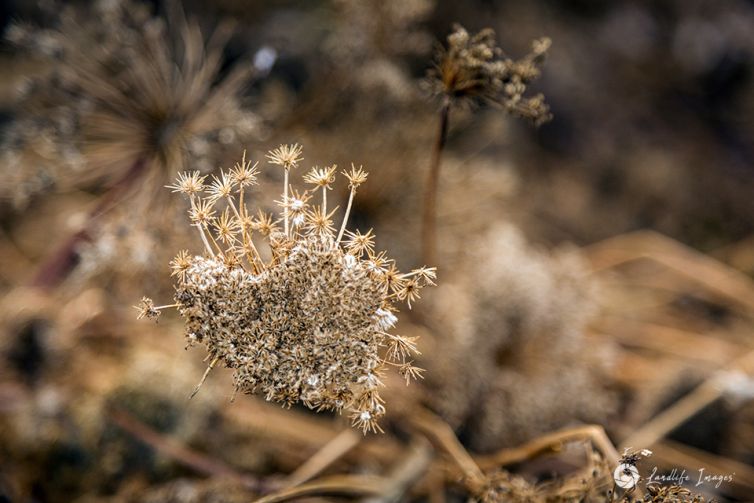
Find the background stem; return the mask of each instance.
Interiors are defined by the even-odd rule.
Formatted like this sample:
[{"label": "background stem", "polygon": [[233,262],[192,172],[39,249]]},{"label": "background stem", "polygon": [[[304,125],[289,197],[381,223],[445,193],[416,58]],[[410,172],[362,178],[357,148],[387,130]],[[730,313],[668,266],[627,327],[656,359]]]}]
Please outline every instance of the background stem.
[{"label": "background stem", "polygon": [[75,268],[78,264],[78,250],[79,244],[90,239],[96,219],[118,202],[127,191],[143,174],[148,163],[145,157],[139,157],[116,183],[100,197],[96,205],[89,213],[83,228],[70,236],[42,263],[32,281],[31,286],[41,288],[53,288],[61,283]]},{"label": "background stem", "polygon": [[437,196],[441,158],[447,137],[450,106],[450,99],[445,97],[440,113],[440,122],[436,139],[433,149],[427,181],[425,188],[421,233],[422,251],[422,260],[424,264],[436,264],[437,204]]}]

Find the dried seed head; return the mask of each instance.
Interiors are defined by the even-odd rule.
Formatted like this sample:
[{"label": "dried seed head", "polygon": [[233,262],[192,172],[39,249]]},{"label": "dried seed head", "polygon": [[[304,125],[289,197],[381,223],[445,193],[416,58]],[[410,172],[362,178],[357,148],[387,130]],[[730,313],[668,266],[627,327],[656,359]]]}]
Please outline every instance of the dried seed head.
[{"label": "dried seed head", "polygon": [[281,145],[276,149],[268,153],[267,157],[270,163],[278,165],[282,167],[287,171],[298,166],[298,163],[304,158],[301,157],[302,151],[302,147],[296,143],[292,145]]},{"label": "dried seed head", "polygon": [[347,232],[348,239],[345,244],[346,250],[351,253],[357,256],[361,256],[366,253],[366,254],[371,255],[374,251],[374,235],[371,228],[366,234],[361,234],[361,232],[357,230],[353,232]]},{"label": "dried seed head", "polygon": [[416,301],[420,299],[419,293],[421,286],[419,282],[416,278],[412,278],[411,280],[405,281],[400,289],[397,294],[398,299],[402,300],[407,302],[408,307],[411,308],[411,303]]},{"label": "dried seed head", "polygon": [[258,172],[257,166],[258,162],[252,165],[251,161],[246,161],[246,151],[244,151],[242,159],[239,163],[236,163],[230,174],[234,184],[238,185],[239,190],[250,186],[257,185],[257,180],[256,176]]},{"label": "dried seed head", "polygon": [[337,209],[338,208],[333,209],[330,213],[325,214],[321,206],[317,206],[310,210],[306,211],[305,216],[305,223],[304,225],[307,232],[322,236],[334,237],[335,229],[332,218]]},{"label": "dried seed head", "polygon": [[172,271],[171,276],[177,276],[180,281],[185,281],[185,275],[187,271],[191,264],[191,259],[189,254],[187,250],[181,250],[176,256],[170,263],[170,266]]},{"label": "dried seed head", "polygon": [[174,184],[165,187],[172,189],[172,192],[178,192],[190,196],[200,193],[204,190],[205,186],[204,183],[207,175],[201,176],[199,171],[195,171],[190,173],[186,172],[179,172]]},{"label": "dried seed head", "polygon": [[215,210],[214,212],[214,200],[210,199],[204,199],[193,205],[190,211],[190,220],[196,224],[207,225],[214,219]]},{"label": "dried seed head", "polygon": [[237,239],[237,235],[240,231],[241,222],[230,215],[229,208],[226,207],[220,217],[214,221],[213,226],[217,238],[226,245],[232,245],[236,243]]},{"label": "dried seed head", "polygon": [[334,182],[337,165],[333,165],[327,168],[321,168],[313,167],[310,172],[303,177],[304,182],[314,185],[317,187],[322,187],[330,189],[330,185]]},{"label": "dried seed head", "polygon": [[350,171],[343,171],[343,175],[348,179],[349,183],[349,189],[354,191],[362,184],[367,180],[368,173],[364,172],[361,165],[357,168],[352,163]]},{"label": "dried seed head", "polygon": [[278,230],[273,221],[272,215],[265,213],[259,208],[257,216],[252,222],[252,228],[260,232],[263,236],[268,237],[274,231]]},{"label": "dried seed head", "polygon": [[[412,365],[410,357],[419,354],[415,340],[387,333],[397,322],[393,305],[398,300],[417,301],[420,289],[435,282],[434,268],[422,268],[402,275],[384,253],[374,255],[374,233],[353,231],[343,245],[336,239],[333,218],[337,208],[328,213],[321,206],[309,207],[310,192],[290,188],[279,203],[282,218],[291,220],[286,232],[278,230],[271,216],[259,210],[255,219],[248,218],[241,192],[232,189],[242,183],[237,175],[222,172],[203,196],[193,197],[190,218],[199,228],[207,255],[192,257],[181,251],[170,265],[178,281],[175,298],[180,314],[185,318],[187,342],[205,344],[211,359],[233,369],[236,390],[264,395],[266,399],[290,406],[298,402],[317,410],[348,411],[354,427],[373,432],[382,431],[377,422],[386,412],[378,390],[384,385],[379,375],[388,366],[394,366],[407,381],[421,377],[421,370]],[[297,145],[281,147],[268,155],[272,162],[288,170],[300,160],[301,148]],[[309,172],[305,181],[325,188],[334,180],[334,167]],[[259,254],[247,226],[266,238],[273,259],[266,263]],[[353,191],[368,177],[362,168],[354,168],[345,174]],[[150,300],[141,310],[147,316],[155,309]],[[225,205],[219,218],[214,217],[216,205]],[[347,225],[347,212],[341,228]]]},{"label": "dried seed head", "polygon": [[551,114],[541,94],[530,97],[524,96],[529,83],[540,75],[540,67],[551,44],[550,39],[544,38],[533,41],[531,52],[520,60],[513,60],[503,55],[503,51],[496,44],[494,30],[485,29],[471,36],[462,26],[457,26],[447,39],[447,45],[438,52],[436,65],[429,73],[429,86],[435,93],[440,94],[453,101],[486,101],[501,107],[513,115],[527,118],[538,125],[551,120]]},{"label": "dried seed head", "polygon": [[308,191],[298,192],[300,191],[290,188],[288,195],[284,195],[282,199],[276,202],[282,209],[287,211],[287,216],[290,220],[293,227],[300,227],[305,223],[309,205],[308,203],[312,196]]},{"label": "dried seed head", "polygon": [[208,190],[209,196],[210,199],[216,201],[220,199],[230,197],[235,186],[235,180],[231,173],[222,172],[219,178],[214,175],[212,176],[213,180]]},{"label": "dried seed head", "polygon": [[411,380],[423,379],[422,373],[426,370],[421,368],[413,366],[413,361],[410,361],[403,364],[399,367],[399,374],[405,378],[408,386]]},{"label": "dried seed head", "polygon": [[142,298],[138,306],[134,306],[139,312],[137,319],[147,318],[156,321],[159,317],[161,313],[160,310],[156,309],[156,308],[152,299],[147,297],[142,297]]},{"label": "dried seed head", "polygon": [[[19,99],[14,124],[4,131],[0,153],[2,174],[20,171],[33,182],[21,199],[54,185],[115,184],[126,178],[148,175],[159,182],[133,184],[134,195],[151,196],[144,188],[163,185],[174,170],[182,170],[190,157],[192,165],[204,171],[210,170],[223,155],[223,148],[212,149],[208,146],[250,139],[258,128],[254,115],[242,108],[241,95],[251,73],[250,65],[226,65],[223,56],[224,48],[232,33],[228,25],[221,25],[208,37],[204,36],[196,20],[187,19],[178,2],[165,10],[166,16],[153,15],[148,3],[132,0],[113,0],[84,6],[69,2],[47,2],[40,7],[50,21],[51,28],[11,29],[10,33],[15,42],[40,58],[46,71],[30,77],[28,88]],[[19,165],[34,162],[36,168],[20,170]],[[1,187],[0,200],[10,195]],[[138,161],[140,170],[129,171]],[[187,185],[182,191],[195,189]]]}]

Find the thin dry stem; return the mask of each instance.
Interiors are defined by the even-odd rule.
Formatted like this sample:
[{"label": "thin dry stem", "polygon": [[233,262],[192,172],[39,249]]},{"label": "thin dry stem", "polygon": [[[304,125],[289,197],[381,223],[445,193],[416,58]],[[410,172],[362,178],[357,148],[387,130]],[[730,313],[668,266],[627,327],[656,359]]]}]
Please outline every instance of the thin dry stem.
[{"label": "thin dry stem", "polygon": [[123,199],[134,186],[145,174],[149,166],[148,160],[144,157],[139,157],[114,185],[101,197],[96,205],[87,216],[84,228],[73,234],[48,257],[38,269],[36,274],[32,281],[32,286],[43,288],[52,288],[60,284],[71,272],[77,265],[76,257],[78,248],[82,241],[88,240],[97,223],[98,219]]},{"label": "thin dry stem", "polygon": [[[259,266],[261,265],[262,261],[261,255],[258,251],[251,237],[247,231],[246,227],[243,223],[245,220],[237,208],[232,198],[229,197],[227,200],[236,217],[241,224],[241,230],[243,242],[245,249],[251,248],[252,253],[250,263],[255,274],[260,272]],[[241,188],[239,199],[239,205],[241,208],[241,212],[243,212],[243,188]]]},{"label": "thin dry stem", "polygon": [[422,250],[422,260],[426,263],[436,263],[437,217],[437,196],[439,181],[439,175],[442,155],[447,139],[449,116],[451,103],[450,98],[445,97],[440,113],[440,119],[438,131],[433,150],[425,189],[421,236]]},{"label": "thin dry stem", "polygon": [[580,441],[590,441],[599,451],[612,468],[616,467],[620,456],[602,427],[597,425],[589,425],[566,429],[541,436],[521,446],[504,449],[488,456],[481,456],[476,458],[479,466],[490,469],[518,463],[549,451],[559,451],[565,443]]},{"label": "thin dry stem", "polygon": [[414,426],[428,436],[430,440],[439,445],[459,467],[464,476],[464,481],[470,491],[474,494],[483,487],[486,478],[482,471],[460,442],[450,426],[438,416],[426,409],[419,409],[411,417],[411,421]]},{"label": "thin dry stem", "polygon": [[426,474],[431,466],[433,459],[433,450],[428,442],[422,438],[416,440],[406,455],[400,457],[390,471],[387,477],[387,482],[382,492],[382,496],[368,499],[363,503],[393,503],[406,500],[406,494],[414,484]]},{"label": "thin dry stem", "polygon": [[353,201],[355,194],[355,189],[351,189],[350,192],[348,201],[341,227],[338,234],[336,241],[336,245],[340,244],[343,235],[345,231],[352,206]]},{"label": "thin dry stem", "polygon": [[297,486],[311,479],[320,473],[360,443],[364,436],[358,434],[352,429],[348,428],[343,430],[337,435],[326,443],[323,447],[304,463],[288,476],[284,485],[286,487],[292,487]]},{"label": "thin dry stem", "polygon": [[285,203],[284,210],[284,231],[286,236],[290,236],[289,229],[289,223],[288,200],[288,193],[289,175],[289,171],[286,167],[284,175],[284,195],[283,202]]},{"label": "thin dry stem", "polygon": [[292,488],[284,489],[259,499],[254,503],[276,503],[286,501],[298,500],[306,496],[325,495],[362,496],[378,495],[387,482],[384,478],[376,476],[360,475],[338,475],[330,477],[323,478]]},{"label": "thin dry stem", "polygon": [[116,408],[109,412],[109,418],[118,426],[162,454],[200,473],[211,476],[222,477],[238,482],[253,490],[259,490],[263,486],[262,482],[248,475],[240,473],[221,461],[191,450],[170,439],[166,438],[123,409]]},{"label": "thin dry stem", "polygon": [[190,400],[196,395],[206,380],[211,370],[212,370],[219,360],[219,357],[215,357],[211,362],[205,371],[200,381],[196,386],[189,397]]}]

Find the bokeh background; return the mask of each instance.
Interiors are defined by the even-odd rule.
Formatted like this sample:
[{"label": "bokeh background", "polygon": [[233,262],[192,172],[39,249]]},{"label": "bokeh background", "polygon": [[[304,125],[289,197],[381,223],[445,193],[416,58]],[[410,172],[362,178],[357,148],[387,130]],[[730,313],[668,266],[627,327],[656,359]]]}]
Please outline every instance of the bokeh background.
[{"label": "bokeh background", "polygon": [[[370,174],[354,205],[353,225],[374,229],[379,243],[405,269],[420,265],[420,212],[440,104],[427,90],[426,74],[455,22],[473,32],[490,26],[506,56],[523,57],[538,36],[553,39],[541,76],[530,86],[550,103],[553,120],[537,128],[492,106],[453,107],[440,178],[438,285],[410,312],[404,308],[398,331],[419,336],[426,379],[409,387],[389,379],[387,434],[359,440],[321,473],[382,475],[384,500],[463,501],[473,493],[455,478],[438,475],[442,449],[414,451],[422,436],[413,425],[426,410],[450,427],[486,473],[506,468],[521,487],[568,479],[578,464],[571,459],[526,459],[500,466],[483,457],[576,425],[601,424],[614,446],[654,450],[640,468],[734,474],[734,481],[689,488],[721,501],[754,500],[754,381],[754,282],[754,4],[743,0],[455,2],[425,0],[321,1],[53,2],[3,1],[0,95],[0,501],[248,501],[273,490],[347,426],[343,419],[298,408],[288,411],[253,396],[234,400],[229,370],[215,371],[194,400],[186,399],[204,371],[203,350],[185,351],[180,318],[167,312],[157,325],[136,318],[132,307],[144,294],[169,304],[173,289],[167,262],[180,248],[200,252],[180,199],[162,187],[180,170],[230,168],[244,150],[263,168],[257,198],[267,208],[279,197],[282,176],[263,161],[266,151],[284,142],[304,145],[304,166],[363,164]],[[218,27],[233,23],[216,69],[196,78],[216,91],[216,103],[169,84],[151,94],[128,72],[149,58],[138,43],[144,37],[169,56],[189,38],[179,28],[195,22],[205,42]],[[91,115],[109,82],[128,90],[113,107],[129,119]],[[176,147],[164,128],[183,127],[198,110],[211,110]],[[607,471],[592,481],[585,500],[600,501],[611,480]],[[409,481],[396,480],[401,458],[421,468]],[[133,170],[140,147],[148,150],[146,174]],[[109,61],[88,77],[87,56]],[[341,179],[333,194],[343,207],[349,192]],[[221,87],[230,77],[239,79],[238,91]]]}]

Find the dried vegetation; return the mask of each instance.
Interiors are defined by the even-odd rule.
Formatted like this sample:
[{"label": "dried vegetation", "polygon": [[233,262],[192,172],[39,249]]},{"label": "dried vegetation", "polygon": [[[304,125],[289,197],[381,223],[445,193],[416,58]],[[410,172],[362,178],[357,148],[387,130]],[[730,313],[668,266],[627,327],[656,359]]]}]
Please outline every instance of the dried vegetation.
[{"label": "dried vegetation", "polygon": [[[272,5],[233,2],[178,4],[103,0],[90,5],[43,3],[28,21],[8,25],[3,60],[24,82],[13,94],[3,89],[0,189],[0,500],[54,502],[370,501],[587,502],[746,502],[754,492],[754,432],[751,428],[754,362],[751,209],[746,145],[747,73],[750,69],[752,8],[734,0],[718,10],[663,0],[664,19],[646,5],[589,7],[589,14],[547,2],[442,4],[426,0]],[[654,468],[667,476],[685,469],[693,480],[649,480]],[[729,478],[692,485],[700,469]]]}]

